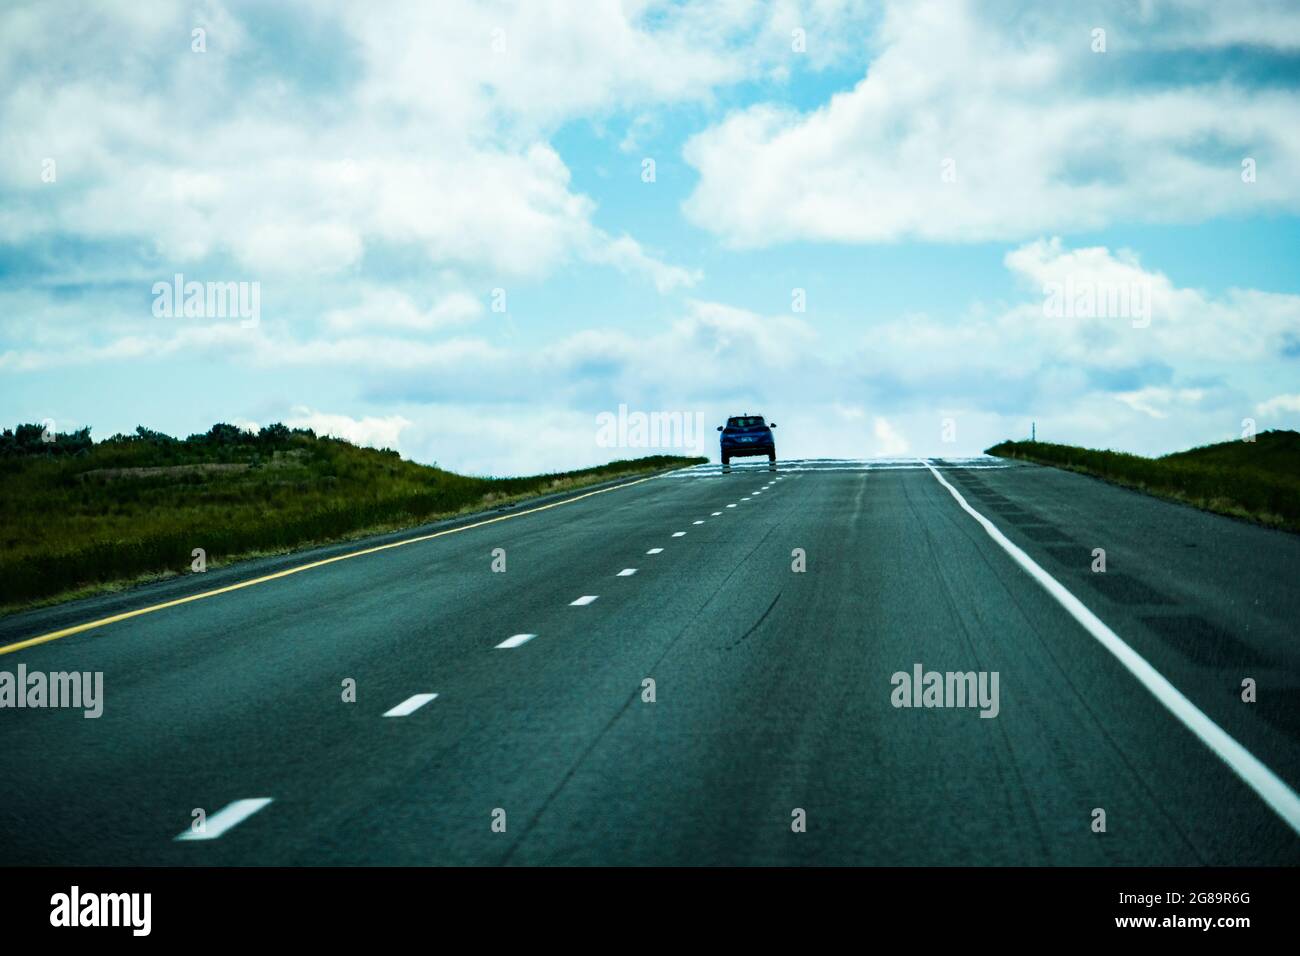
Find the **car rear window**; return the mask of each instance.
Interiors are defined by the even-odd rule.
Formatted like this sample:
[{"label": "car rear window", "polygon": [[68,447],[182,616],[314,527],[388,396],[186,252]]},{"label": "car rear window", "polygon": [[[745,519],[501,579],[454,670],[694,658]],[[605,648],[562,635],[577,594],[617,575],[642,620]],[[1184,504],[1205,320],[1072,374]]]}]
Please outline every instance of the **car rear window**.
[{"label": "car rear window", "polygon": [[749,417],[733,417],[728,420],[728,427],[750,427],[761,426],[765,423],[761,416],[753,416]]}]

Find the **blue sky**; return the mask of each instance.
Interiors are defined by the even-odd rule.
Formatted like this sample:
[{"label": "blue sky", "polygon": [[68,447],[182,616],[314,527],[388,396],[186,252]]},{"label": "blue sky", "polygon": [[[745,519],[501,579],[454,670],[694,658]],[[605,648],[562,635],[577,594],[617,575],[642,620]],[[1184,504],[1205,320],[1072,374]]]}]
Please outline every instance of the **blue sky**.
[{"label": "blue sky", "polygon": [[[761,412],[778,422],[782,456],[967,455],[1030,427],[1055,440],[1155,454],[1241,435],[1242,426],[1300,428],[1300,12],[1293,4],[918,2],[630,2],[389,4],[300,3],[8,4],[0,14],[0,402],[6,422],[53,420],[60,431],[87,425],[101,438],[139,425],[185,435],[219,421],[306,425],[463,471],[504,474],[577,467],[661,450],[601,443],[597,417],[619,410],[683,413],[706,424],[704,452],[714,455],[712,426],[728,413]],[[257,285],[257,324],[226,314],[158,315],[156,286],[179,273],[191,282]],[[1067,287],[1105,305],[1053,312],[1050,290]]]}]

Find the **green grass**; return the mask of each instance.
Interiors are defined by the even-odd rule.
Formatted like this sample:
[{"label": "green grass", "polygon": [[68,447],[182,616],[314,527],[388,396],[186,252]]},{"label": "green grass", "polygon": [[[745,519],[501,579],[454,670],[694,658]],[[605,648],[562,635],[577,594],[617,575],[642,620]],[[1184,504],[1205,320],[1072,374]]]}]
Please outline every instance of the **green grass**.
[{"label": "green grass", "polygon": [[1200,447],[1155,458],[1041,442],[1007,441],[987,449],[987,454],[1039,463],[1091,475],[1113,483],[1210,511],[1300,533],[1300,432],[1277,430],[1258,434],[1254,442],[1236,440]]},{"label": "green grass", "polygon": [[190,572],[193,548],[204,548],[209,568],[246,557],[277,553],[412,526],[529,497],[705,460],[664,455],[615,462],[585,470],[514,478],[471,477],[402,460],[396,452],[364,448],[275,425],[254,436],[220,424],[207,433],[181,441],[146,430],[94,443],[86,430],[42,443],[38,425],[0,433],[0,585],[0,613],[111,589],[157,577]]}]

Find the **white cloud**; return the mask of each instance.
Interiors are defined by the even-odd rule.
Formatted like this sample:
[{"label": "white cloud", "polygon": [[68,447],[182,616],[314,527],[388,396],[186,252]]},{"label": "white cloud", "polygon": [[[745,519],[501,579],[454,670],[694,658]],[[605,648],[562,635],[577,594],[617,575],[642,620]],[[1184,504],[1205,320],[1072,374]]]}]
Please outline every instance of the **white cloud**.
[{"label": "white cloud", "polygon": [[[1053,440],[1122,447],[1137,451],[1168,451],[1226,433],[1255,409],[1265,417],[1293,410],[1294,359],[1286,357],[1300,334],[1300,296],[1236,289],[1217,296],[1179,286],[1129,252],[1101,247],[1069,248],[1055,238],[1014,248],[1004,259],[1023,297],[998,309],[977,304],[963,317],[910,314],[872,326],[856,339],[823,335],[804,318],[787,314],[764,315],[718,302],[689,299],[678,316],[648,330],[589,328],[540,345],[466,335],[427,339],[454,319],[472,321],[480,304],[451,291],[428,302],[364,289],[355,304],[327,314],[318,336],[300,340],[266,322],[252,330],[234,323],[164,324],[148,335],[125,334],[98,342],[45,330],[30,346],[0,354],[0,369],[34,371],[50,367],[175,360],[187,354],[253,368],[348,370],[364,401],[422,423],[419,408],[477,408],[481,418],[494,408],[507,418],[553,411],[552,423],[573,412],[586,424],[567,443],[553,434],[555,465],[592,456],[590,416],[625,403],[634,410],[700,412],[712,423],[739,412],[764,413],[780,422],[783,455],[960,454],[979,450],[1003,438],[1027,434],[1031,419]],[[1045,288],[1054,283],[1094,288],[1133,286],[1149,290],[1149,324],[1121,315],[1045,314]],[[475,452],[466,438],[462,453],[503,472],[513,451]],[[957,443],[941,438],[946,417],[956,423]],[[408,441],[421,448],[427,426],[419,424]],[[21,309],[39,313],[43,307],[28,292]]]},{"label": "white cloud", "polygon": [[623,138],[619,144],[619,150],[624,153],[631,154],[643,149],[646,141],[658,133],[658,124],[653,114],[641,113],[633,119],[629,125]]},{"label": "white cloud", "polygon": [[645,275],[651,279],[659,292],[668,293],[680,288],[691,288],[703,277],[700,271],[667,265],[646,254],[639,244],[628,236],[612,239],[602,233],[595,233],[586,251],[586,258],[593,262],[612,265],[624,273]]},{"label": "white cloud", "polygon": [[588,467],[608,462],[613,457],[637,457],[658,452],[651,448],[626,452],[597,447],[594,417],[589,412],[532,403],[482,406],[472,403],[421,405],[404,411],[413,421],[404,438],[404,452],[423,462],[435,462],[460,473],[479,475],[537,474],[564,469]]},{"label": "white cloud", "polygon": [[873,426],[873,431],[876,441],[875,455],[888,457],[901,455],[907,453],[910,447],[909,443],[885,417],[875,416]]},{"label": "white cloud", "polygon": [[428,308],[422,308],[409,296],[396,289],[379,287],[367,291],[357,303],[348,307],[330,310],[324,316],[327,326],[334,331],[349,331],[359,329],[387,328],[426,332],[451,328],[471,323],[482,316],[485,310],[482,302],[467,293],[455,292],[444,296]]},{"label": "white cloud", "polygon": [[181,357],[201,357],[264,368],[293,367],[382,371],[387,370],[419,369],[426,374],[445,375],[473,365],[499,361],[499,349],[484,340],[461,337],[428,342],[401,337],[346,334],[338,337],[301,339],[269,331],[265,325],[249,329],[241,328],[237,321],[179,326],[159,332],[123,335],[101,343],[89,343],[64,336],[41,347],[10,349],[0,353],[0,370],[33,372],[51,369],[161,361]]},{"label": "white cloud", "polygon": [[[1144,268],[1134,252],[1097,247],[1067,249],[1059,239],[1037,240],[1016,248],[1005,256],[1004,263],[1029,297],[995,314],[963,316],[960,321],[913,315],[872,330],[883,364],[894,368],[893,354],[910,355],[916,360],[901,372],[911,381],[945,371],[955,375],[987,363],[1009,378],[1027,377],[1048,384],[1041,376],[1043,364],[1052,363],[1071,373],[1130,368],[1145,365],[1170,365],[1185,369],[1221,368],[1223,361],[1264,363],[1279,359],[1289,342],[1300,335],[1300,296],[1235,289],[1215,298],[1198,289],[1176,287],[1164,273]],[[1051,296],[1057,288],[1094,293],[1098,308],[1053,314]]]},{"label": "white cloud", "polygon": [[[1181,221],[1256,211],[1300,210],[1300,181],[1282,172],[1300,166],[1300,99],[1292,89],[1241,89],[1226,79],[1215,84],[1107,87],[1128,45],[1141,45],[1145,36],[1139,16],[1118,6],[1106,12],[1116,50],[1092,53],[1088,14],[1065,7],[1037,9],[1033,17],[1012,16],[1019,29],[1009,30],[998,5],[931,0],[889,3],[878,38],[879,53],[858,85],[807,114],[760,103],[736,113],[688,141],[684,156],[700,172],[700,181],[684,208],[690,219],[736,246],[753,247],[801,239],[850,242],[1018,240],[1035,234],[1096,229],[1119,220]],[[1300,31],[1300,10],[1274,8],[1269,21],[1281,25],[1284,36]],[[1257,162],[1257,182],[1242,183],[1240,163],[1249,156]],[[955,182],[942,176],[950,159]],[[1248,34],[1262,32],[1262,19]]]},{"label": "white cloud", "polygon": [[1204,390],[1187,388],[1178,389],[1156,386],[1150,386],[1136,391],[1116,393],[1115,398],[1134,410],[1155,419],[1165,419],[1169,417],[1171,406],[1180,405],[1194,405],[1200,402],[1205,394]]},{"label": "white cloud", "polygon": [[[336,395],[343,416],[301,412],[403,442],[408,454],[509,473],[602,459],[591,443],[592,414],[618,406],[724,415],[754,410],[779,419],[782,454],[962,453],[1029,429],[1062,440],[1167,450],[1233,427],[1254,407],[1261,416],[1292,414],[1300,297],[1239,288],[1213,294],[1176,283],[1129,251],[1036,238],[1116,222],[1300,209],[1300,139],[1293,86],[1242,86],[1212,58],[1244,43],[1286,51],[1300,47],[1300,16],[1283,4],[1107,4],[1085,10],[1013,2],[863,5],[850,0],[661,2],[383,4],[374,9],[328,0],[294,8],[291,32],[245,5],[185,4],[8,7],[0,15],[0,172],[0,241],[18,249],[21,268],[50,257],[38,282],[0,284],[0,366],[6,398],[80,390],[80,373],[11,375],[91,367],[87,380],[125,380],[154,363],[185,367],[196,383],[232,370],[293,398],[250,394],[245,422],[311,395]],[[727,296],[679,252],[697,245],[692,234],[666,232],[655,250],[578,187],[554,134],[589,122],[610,151],[658,149],[698,116],[717,117],[717,91],[740,81],[761,94],[847,59],[873,57],[861,83],[814,110],[758,105],[728,115],[685,148],[701,179],[686,208],[696,223],[739,246],[798,240],[1015,239],[1004,264],[1019,287],[1012,305],[975,303],[964,316],[914,313],[862,327],[864,332],[682,296],[660,324],[636,320],[637,303],[611,296],[610,320],[578,332],[538,324],[509,337],[483,314],[488,289],[570,277],[572,263],[601,265],[660,293]],[[199,279],[264,281],[263,325],[151,320],[146,292],[175,270]],[[1085,288],[1141,288],[1151,322],[1125,315],[1045,314],[1045,288],[1072,283]],[[1203,56],[1212,82],[1153,81],[1170,50]],[[1111,52],[1099,57],[1087,49],[1094,15],[1108,25]],[[723,281],[744,282],[765,264],[724,259]],[[208,26],[208,54],[188,52],[192,23]],[[49,256],[64,244],[100,251],[87,262]],[[1258,160],[1258,182],[1242,184],[1237,165],[1246,153]],[[958,446],[939,445],[942,417],[957,420]],[[39,181],[44,157],[58,160],[58,183]],[[793,28],[806,30],[807,53],[789,50]],[[940,181],[943,158],[956,159],[957,182]]]},{"label": "white cloud", "polygon": [[284,222],[264,222],[254,225],[248,232],[240,231],[230,236],[231,249],[244,267],[254,273],[281,272],[310,274],[336,272],[358,263],[363,251],[363,240],[355,229],[338,223]]},{"label": "white cloud", "polygon": [[[190,16],[182,3],[151,5],[148,18],[109,5],[32,17],[17,9],[0,15],[0,153],[13,158],[0,166],[0,241],[25,242],[57,232],[87,240],[132,240],[176,267],[228,255],[249,276],[349,277],[372,252],[411,254],[429,264],[503,277],[541,277],[572,260],[609,264],[666,292],[692,285],[699,272],[660,262],[629,236],[612,236],[592,223],[596,204],[571,187],[569,169],[545,136],[574,116],[708,98],[716,84],[738,81],[750,68],[738,51],[713,46],[674,10],[604,2],[559,7],[530,3],[397,4],[363,12],[349,3],[298,8],[294,33],[249,29],[257,14],[207,5],[208,54],[189,51]],[[289,65],[248,71],[247,58],[282,59],[279,45],[312,47],[313,71]],[[47,156],[57,161],[57,183],[41,183],[41,163]],[[143,47],[156,55],[122,59],[120,50]],[[66,21],[91,18],[70,41]],[[505,36],[505,51],[492,51],[497,29]]]},{"label": "white cloud", "polygon": [[[1138,16],[1142,22],[1155,22],[1160,14],[1166,14],[1159,21],[1162,27],[1161,34],[1153,39],[1158,45],[1201,49],[1241,45],[1287,50],[1300,49],[1300,19],[1291,0],[1253,0],[1248,4],[1225,4],[1216,0],[1182,0],[1177,4],[1158,6],[1148,0],[1139,7]],[[1171,10],[1178,15],[1168,16]]]},{"label": "white cloud", "polygon": [[360,446],[400,450],[399,442],[402,431],[411,425],[410,421],[399,415],[376,417],[353,418],[345,414],[327,413],[301,406],[294,408],[292,416],[283,423],[292,428],[310,428],[318,434],[341,438]]},{"label": "white cloud", "polygon": [[1285,413],[1295,413],[1300,414],[1300,394],[1280,394],[1258,404],[1256,408],[1258,414],[1271,418],[1280,417]]}]

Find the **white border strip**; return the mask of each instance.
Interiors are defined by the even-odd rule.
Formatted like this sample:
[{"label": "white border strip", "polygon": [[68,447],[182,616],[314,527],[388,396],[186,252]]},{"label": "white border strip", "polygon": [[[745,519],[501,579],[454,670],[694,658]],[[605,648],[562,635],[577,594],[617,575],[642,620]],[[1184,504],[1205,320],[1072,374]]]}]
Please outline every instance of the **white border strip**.
[{"label": "white border strip", "polygon": [[1238,775],[1271,808],[1296,832],[1300,835],[1300,796],[1272,771],[1199,709],[1168,680],[1127,644],[1070,592],[1017,546],[1004,536],[994,524],[971,507],[957,490],[927,461],[925,465],[939,482],[949,491],[963,509],[975,519],[994,540],[1104,647],[1114,655],[1160,702]]}]

